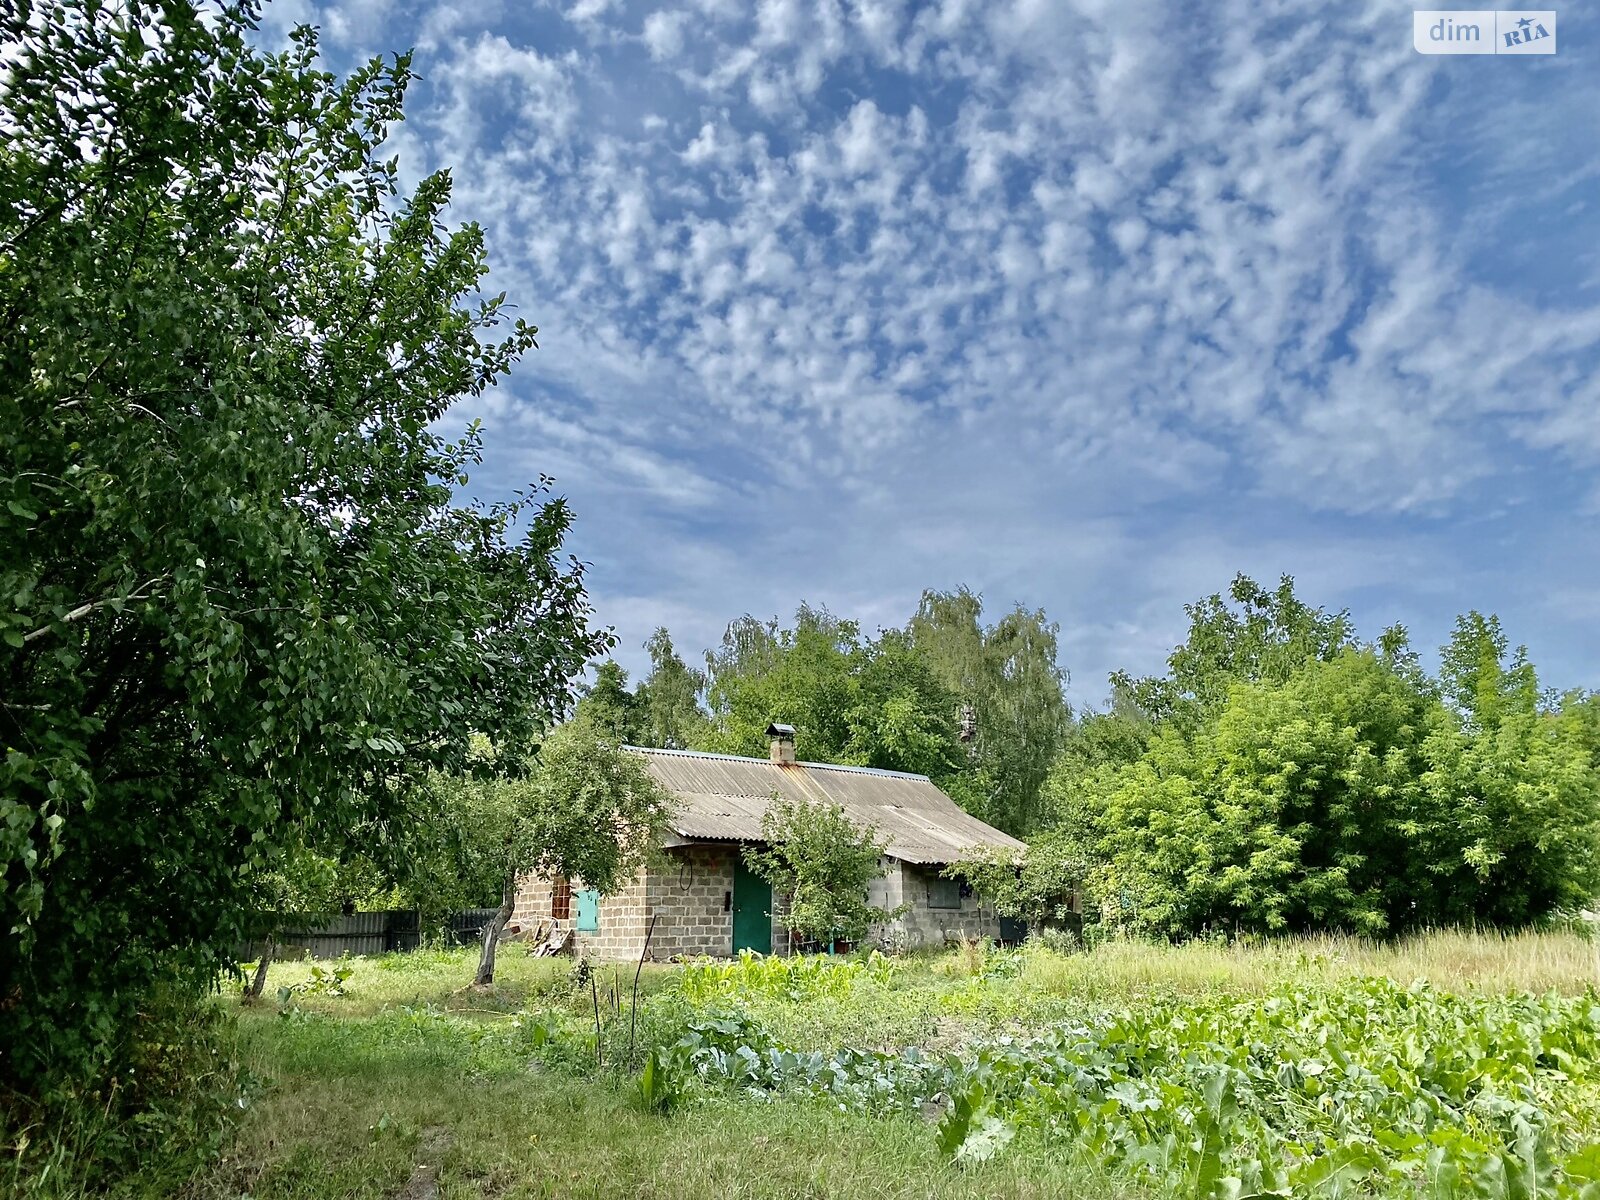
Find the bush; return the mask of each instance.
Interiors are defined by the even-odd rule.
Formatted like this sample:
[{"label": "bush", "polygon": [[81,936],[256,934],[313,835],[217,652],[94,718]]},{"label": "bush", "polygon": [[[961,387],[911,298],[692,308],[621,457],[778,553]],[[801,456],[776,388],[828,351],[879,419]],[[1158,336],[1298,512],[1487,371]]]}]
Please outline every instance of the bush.
[{"label": "bush", "polygon": [[1030,931],[1027,941],[1028,948],[1036,948],[1063,955],[1074,953],[1083,949],[1083,943],[1075,932],[1067,928],[1045,927]]},{"label": "bush", "polygon": [[0,1094],[0,1138],[5,1164],[0,1170],[0,1193],[41,1198],[104,1194],[118,1178],[141,1169],[148,1184],[177,1183],[219,1155],[231,1135],[234,1122],[259,1092],[259,1083],[238,1065],[234,1020],[215,1005],[174,987],[147,994],[126,1037],[106,1059],[103,1082],[64,1083],[43,1099],[10,1092]]}]

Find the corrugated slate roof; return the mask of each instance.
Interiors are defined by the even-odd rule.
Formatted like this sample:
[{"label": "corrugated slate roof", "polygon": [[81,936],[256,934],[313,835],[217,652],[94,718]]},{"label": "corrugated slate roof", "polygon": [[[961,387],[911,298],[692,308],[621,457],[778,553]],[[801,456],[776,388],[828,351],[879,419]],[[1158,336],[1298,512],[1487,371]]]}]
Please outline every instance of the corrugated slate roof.
[{"label": "corrugated slate roof", "polygon": [[838,804],[856,824],[873,827],[888,842],[888,855],[918,864],[957,862],[982,847],[1022,850],[1025,844],[963,811],[924,775],[813,763],[779,764],[764,760],[708,753],[629,747],[645,757],[649,774],[678,800],[678,808],[668,823],[680,837],[711,840],[762,840],[761,820],[772,796]]}]

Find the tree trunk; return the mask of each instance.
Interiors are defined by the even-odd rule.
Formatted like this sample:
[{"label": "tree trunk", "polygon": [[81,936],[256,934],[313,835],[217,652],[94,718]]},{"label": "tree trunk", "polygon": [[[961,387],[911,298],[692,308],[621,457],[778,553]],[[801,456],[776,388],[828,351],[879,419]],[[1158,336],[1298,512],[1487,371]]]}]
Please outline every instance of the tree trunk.
[{"label": "tree trunk", "polygon": [[252,1004],[258,1000],[262,994],[267,979],[268,969],[275,955],[277,947],[275,940],[269,938],[264,945],[254,976],[244,991],[243,1004]]},{"label": "tree trunk", "polygon": [[515,873],[507,876],[503,889],[503,898],[501,907],[485,926],[482,932],[482,941],[479,965],[473,986],[482,988],[493,984],[497,944],[502,931],[511,918],[514,909],[516,886]]}]

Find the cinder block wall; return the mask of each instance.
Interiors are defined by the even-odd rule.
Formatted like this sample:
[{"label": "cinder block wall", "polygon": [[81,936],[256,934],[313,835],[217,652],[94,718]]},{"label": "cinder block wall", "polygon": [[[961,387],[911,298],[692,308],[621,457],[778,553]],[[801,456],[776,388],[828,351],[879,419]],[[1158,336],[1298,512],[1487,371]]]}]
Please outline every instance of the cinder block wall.
[{"label": "cinder block wall", "polygon": [[[677,955],[727,957],[732,952],[732,914],[727,905],[739,849],[730,845],[695,845],[667,850],[662,858],[643,869],[621,892],[601,898],[597,932],[574,932],[575,951],[604,961],[639,958],[652,913],[657,919],[648,954],[652,960],[661,961]],[[998,937],[999,919],[974,894],[962,898],[960,909],[931,908],[928,887],[938,872],[889,859],[885,876],[869,885],[869,900],[889,910],[907,902],[911,908],[896,922],[910,946],[939,945],[962,938]],[[513,920],[528,932],[551,921],[552,883],[529,875],[520,882]],[[772,954],[788,953],[788,932],[783,922],[787,897],[773,896]],[[574,898],[571,917],[559,924],[575,930],[577,909]],[[881,938],[890,931],[879,927],[873,932]]]},{"label": "cinder block wall", "polygon": [[[542,924],[547,930],[552,925],[574,931],[574,947],[579,954],[605,960],[637,958],[642,948],[648,913],[646,898],[646,874],[643,869],[619,892],[600,899],[598,931],[576,931],[577,901],[574,895],[568,918],[555,922],[552,917],[553,884],[530,873],[521,877],[511,921],[530,933],[537,932]],[[572,887],[574,893],[584,886],[580,880],[573,880]]]},{"label": "cinder block wall", "polygon": [[[730,845],[697,845],[670,849],[647,867],[622,891],[599,900],[598,932],[574,932],[575,951],[601,959],[636,959],[641,952],[652,914],[658,919],[650,940],[649,958],[660,961],[678,955],[728,957],[732,947],[732,914],[728,906],[738,848]],[[528,874],[521,879],[512,920],[530,932],[551,921],[552,883]],[[785,949],[788,937],[775,915],[773,936],[775,952]],[[577,911],[574,899],[571,917],[558,925],[575,930]],[[582,887],[581,881],[573,881],[574,892]]]},{"label": "cinder block wall", "polygon": [[999,918],[984,904],[976,893],[963,897],[959,908],[934,908],[929,905],[929,884],[939,877],[936,869],[920,867],[897,860],[889,860],[889,873],[881,883],[883,899],[873,902],[891,910],[903,903],[909,904],[909,910],[895,922],[904,932],[909,946],[942,945],[963,938],[996,938],[999,934]]},{"label": "cinder block wall", "polygon": [[662,861],[655,864],[647,883],[648,904],[657,921],[651,944],[652,959],[666,959],[675,955],[727,957],[732,946],[732,913],[726,906],[733,884],[736,847],[721,845],[695,845],[667,850]]}]

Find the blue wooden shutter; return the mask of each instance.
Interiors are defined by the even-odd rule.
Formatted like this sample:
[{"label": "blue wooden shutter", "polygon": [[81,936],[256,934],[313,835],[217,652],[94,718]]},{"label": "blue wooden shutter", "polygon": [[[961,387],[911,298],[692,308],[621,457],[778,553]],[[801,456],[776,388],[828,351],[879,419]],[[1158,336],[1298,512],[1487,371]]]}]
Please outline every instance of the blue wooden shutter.
[{"label": "blue wooden shutter", "polygon": [[577,906],[577,930],[583,932],[597,932],[599,928],[599,893],[592,889],[582,889],[574,893]]}]

